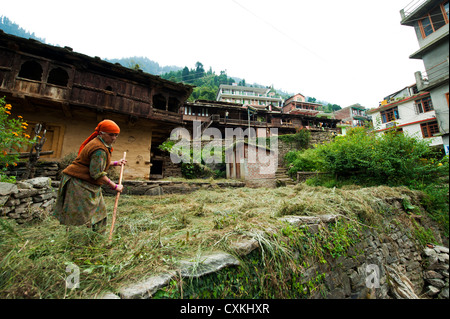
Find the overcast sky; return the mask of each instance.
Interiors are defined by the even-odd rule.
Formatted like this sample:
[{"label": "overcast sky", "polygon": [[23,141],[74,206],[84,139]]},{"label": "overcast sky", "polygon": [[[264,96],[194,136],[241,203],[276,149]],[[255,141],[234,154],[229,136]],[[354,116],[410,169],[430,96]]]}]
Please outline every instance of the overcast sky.
[{"label": "overcast sky", "polygon": [[257,83],[292,93],[299,93],[336,104],[343,107],[358,103],[369,108],[377,107],[382,98],[416,82],[413,73],[424,69],[422,60],[408,59],[419,48],[414,29],[400,24],[400,10],[408,5],[411,0],[381,0],[377,1],[357,0],[323,0],[319,1],[293,0],[135,0],[120,1],[86,0],[69,1],[52,0],[1,0],[0,14],[7,17],[24,29],[54,45],[69,46],[76,52],[108,59],[136,56],[145,56],[163,66],[170,65],[193,68],[198,60],[207,71],[210,67],[218,74],[224,69],[229,76],[244,78],[248,84]]}]

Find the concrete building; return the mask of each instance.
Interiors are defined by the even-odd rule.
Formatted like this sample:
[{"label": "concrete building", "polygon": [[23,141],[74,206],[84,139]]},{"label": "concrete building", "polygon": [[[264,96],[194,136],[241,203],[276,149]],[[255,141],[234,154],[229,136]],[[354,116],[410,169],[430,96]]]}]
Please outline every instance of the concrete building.
[{"label": "concrete building", "polygon": [[420,48],[420,49],[410,55],[410,59],[422,59],[426,70],[424,73],[420,72],[415,73],[416,82],[418,91],[423,92],[429,92],[436,116],[436,120],[438,124],[439,132],[442,136],[444,147],[447,155],[449,146],[449,41],[448,37],[449,33],[449,0],[426,0],[412,2],[406,7],[400,11],[402,25],[414,27]]},{"label": "concrete building", "polygon": [[340,130],[342,135],[345,135],[347,130],[353,127],[363,126],[370,121],[370,117],[367,116],[365,107],[359,104],[355,104],[350,106],[343,108],[334,112],[334,116],[336,120],[341,120],[341,123],[337,126]]},{"label": "concrete building", "polygon": [[274,93],[267,88],[261,88],[249,87],[233,85],[227,85],[221,84],[219,88],[216,99],[217,101],[234,103],[241,104],[245,107],[249,106],[259,108],[264,105],[270,111],[272,111],[272,107],[281,108],[284,100],[280,97],[276,97]]},{"label": "concrete building", "polygon": [[412,85],[394,93],[385,98],[382,104],[377,109],[371,109],[367,111],[372,117],[373,125],[376,132],[383,133],[390,129],[396,129],[394,130],[422,139],[430,140],[430,146],[442,147],[443,143],[442,136],[435,136],[439,131],[436,115],[429,92],[417,92],[416,85]]},{"label": "concrete building", "polygon": [[317,103],[312,103],[306,102],[306,97],[299,93],[290,97],[285,101],[282,109],[283,113],[300,114],[312,116],[316,116],[320,112],[318,108],[322,105]]}]

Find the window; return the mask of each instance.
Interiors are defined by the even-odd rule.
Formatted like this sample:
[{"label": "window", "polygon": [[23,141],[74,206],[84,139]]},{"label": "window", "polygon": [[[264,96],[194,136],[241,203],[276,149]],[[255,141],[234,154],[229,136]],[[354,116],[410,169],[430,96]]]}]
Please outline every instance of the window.
[{"label": "window", "polygon": [[43,71],[42,67],[38,62],[31,60],[32,61],[27,61],[22,64],[18,77],[29,79],[37,81],[41,81],[42,77],[42,73]]},{"label": "window", "polygon": [[449,23],[449,2],[445,0],[445,2],[438,6],[434,8],[424,17],[419,21],[419,25],[423,38],[425,38],[445,25]]},{"label": "window", "polygon": [[393,121],[400,118],[399,115],[398,111],[398,107],[395,107],[381,112],[382,123],[385,123]]},{"label": "window", "polygon": [[421,113],[428,112],[434,110],[430,96],[426,98],[420,100],[416,100],[415,102],[417,113]]},{"label": "window", "polygon": [[439,129],[437,121],[431,121],[433,122],[429,122],[421,124],[421,128],[422,134],[424,138],[429,138],[434,136],[432,135],[439,133]]},{"label": "window", "polygon": [[58,67],[51,70],[47,81],[49,84],[53,84],[61,86],[67,86],[69,77],[67,72],[63,69],[59,67]]}]

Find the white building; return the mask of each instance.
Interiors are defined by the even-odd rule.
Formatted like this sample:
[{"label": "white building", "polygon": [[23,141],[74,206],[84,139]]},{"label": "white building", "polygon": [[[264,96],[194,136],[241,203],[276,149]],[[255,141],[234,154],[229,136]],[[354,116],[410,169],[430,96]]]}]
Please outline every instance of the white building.
[{"label": "white building", "polygon": [[378,108],[366,111],[372,116],[372,120],[375,131],[381,133],[393,128],[410,136],[426,139],[430,141],[430,146],[443,146],[442,134],[440,134],[438,123],[435,112],[429,92],[415,93],[418,91],[414,85],[390,95]]},{"label": "white building", "polygon": [[402,25],[412,27],[416,35],[420,49],[410,55],[410,59],[419,59],[423,60],[425,71],[423,73],[419,71],[415,73],[417,87],[420,92],[429,92],[436,115],[439,128],[444,144],[444,149],[448,155],[449,145],[449,19],[449,0],[419,0],[417,1],[411,1],[405,8],[400,11]]},{"label": "white building", "polygon": [[217,101],[228,102],[234,103],[241,104],[245,107],[249,105],[257,108],[264,107],[268,107],[269,110],[272,111],[271,107],[274,106],[281,109],[284,100],[280,97],[275,97],[273,92],[272,94],[269,88],[261,88],[249,87],[233,85],[226,85],[222,84],[219,88],[216,99]]}]

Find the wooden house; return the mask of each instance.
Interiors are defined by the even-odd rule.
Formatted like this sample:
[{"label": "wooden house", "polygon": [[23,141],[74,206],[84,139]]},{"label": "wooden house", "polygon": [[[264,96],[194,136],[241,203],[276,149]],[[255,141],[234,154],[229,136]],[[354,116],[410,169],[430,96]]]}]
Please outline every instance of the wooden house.
[{"label": "wooden house", "polygon": [[45,44],[35,40],[22,38],[7,34],[0,30],[0,95],[6,97],[6,101],[12,105],[12,116],[21,115],[29,123],[30,130],[38,123],[43,124],[47,132],[44,150],[51,154],[41,157],[47,160],[60,160],[67,155],[78,151],[79,146],[94,130],[98,122],[104,119],[114,120],[121,128],[121,133],[114,146],[112,160],[119,160],[126,150],[128,163],[124,172],[124,179],[146,178],[150,176],[152,150],[168,138],[172,129],[183,124],[182,106],[192,92],[192,86],[172,82],[159,77],[104,61],[97,57],[92,57],[74,52],[70,47],[58,47]]}]

